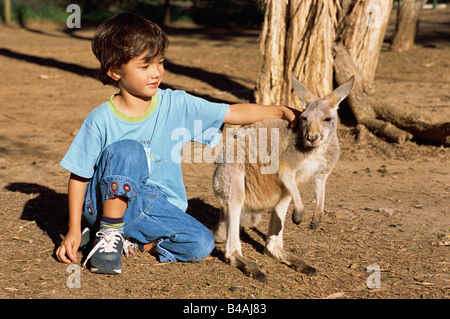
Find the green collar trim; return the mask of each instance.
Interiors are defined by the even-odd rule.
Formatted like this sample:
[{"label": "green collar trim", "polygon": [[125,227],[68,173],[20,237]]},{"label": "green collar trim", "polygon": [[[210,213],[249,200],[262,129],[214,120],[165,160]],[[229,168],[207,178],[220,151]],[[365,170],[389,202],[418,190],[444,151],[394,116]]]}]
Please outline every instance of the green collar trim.
[{"label": "green collar trim", "polygon": [[113,101],[113,99],[115,95],[112,95],[109,101],[107,102],[110,109],[113,113],[115,115],[120,119],[126,122],[131,123],[137,123],[143,121],[152,115],[158,103],[158,94],[155,94],[152,98],[151,103],[149,107],[145,113],[139,116],[130,116],[120,111],[116,106]]}]

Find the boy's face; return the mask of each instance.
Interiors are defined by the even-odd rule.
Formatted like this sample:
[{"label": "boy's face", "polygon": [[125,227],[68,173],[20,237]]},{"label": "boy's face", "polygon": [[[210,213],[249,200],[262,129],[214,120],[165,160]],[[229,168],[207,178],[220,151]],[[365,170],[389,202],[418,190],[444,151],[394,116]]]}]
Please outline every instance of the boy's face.
[{"label": "boy's face", "polygon": [[120,67],[120,70],[110,70],[108,73],[112,78],[119,81],[119,87],[124,90],[133,95],[146,99],[150,98],[155,95],[164,75],[164,57],[158,57],[154,60],[149,62],[144,58],[147,56],[147,52],[144,53],[125,64]]}]

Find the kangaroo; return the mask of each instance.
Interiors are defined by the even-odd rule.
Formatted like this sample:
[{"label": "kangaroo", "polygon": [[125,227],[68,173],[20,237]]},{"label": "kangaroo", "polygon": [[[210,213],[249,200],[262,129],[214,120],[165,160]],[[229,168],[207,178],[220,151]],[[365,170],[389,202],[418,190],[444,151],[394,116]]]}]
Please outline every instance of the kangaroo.
[{"label": "kangaroo", "polygon": [[[354,86],[355,78],[353,77],[322,99],[315,96],[291,74],[294,89],[304,106],[297,125],[292,129],[286,120],[267,120],[244,126],[238,129],[234,137],[237,142],[230,148],[229,140],[223,147],[220,154],[226,161],[216,161],[213,179],[213,190],[222,207],[221,213],[214,234],[216,242],[225,242],[224,254],[227,261],[241,269],[245,274],[263,282],[268,281],[256,263],[242,256],[239,234],[241,226],[255,226],[263,212],[270,211],[271,215],[264,253],[305,274],[316,275],[316,270],[300,258],[283,250],[283,232],[284,222],[291,200],[294,202],[293,222],[299,224],[303,218],[304,206],[298,187],[313,178],[317,202],[310,228],[317,228],[324,213],[325,187],[327,178],[338,160],[339,148],[337,133],[338,116],[337,111],[339,103],[346,98]],[[259,158],[254,161],[257,145],[273,152],[278,152],[276,159],[278,169],[274,172],[264,173],[268,163]],[[236,154],[245,154],[240,161]],[[252,141],[244,143],[246,136]],[[267,142],[268,131],[272,138]],[[267,134],[258,134],[258,132],[267,132]],[[256,140],[249,138],[256,135]]]}]

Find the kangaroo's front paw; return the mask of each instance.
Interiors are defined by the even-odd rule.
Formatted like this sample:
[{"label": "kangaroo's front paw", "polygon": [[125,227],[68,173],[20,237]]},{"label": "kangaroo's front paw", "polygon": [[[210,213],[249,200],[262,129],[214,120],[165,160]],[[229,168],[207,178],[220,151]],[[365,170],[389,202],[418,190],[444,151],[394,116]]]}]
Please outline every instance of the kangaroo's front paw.
[{"label": "kangaroo's front paw", "polygon": [[323,215],[323,211],[322,213],[318,214],[315,215],[310,223],[309,227],[311,228],[309,229],[316,229],[320,223],[322,219]]},{"label": "kangaroo's front paw", "polygon": [[311,229],[315,229],[319,226],[321,219],[321,218],[316,219],[315,217],[310,223],[309,228]]},{"label": "kangaroo's front paw", "polygon": [[301,211],[295,209],[292,215],[292,219],[293,223],[298,225],[299,224],[300,224],[303,218],[303,210]]},{"label": "kangaroo's front paw", "polygon": [[309,226],[310,229],[316,229],[320,223],[320,222],[311,221],[310,225]]}]

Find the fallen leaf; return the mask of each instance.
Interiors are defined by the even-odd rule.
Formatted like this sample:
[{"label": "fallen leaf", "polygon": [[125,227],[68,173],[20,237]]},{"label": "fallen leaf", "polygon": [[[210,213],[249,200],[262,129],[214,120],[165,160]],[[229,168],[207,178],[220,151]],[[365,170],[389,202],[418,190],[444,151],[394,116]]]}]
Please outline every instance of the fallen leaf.
[{"label": "fallen leaf", "polygon": [[435,284],[428,282],[427,282],[416,282],[415,284],[426,286],[430,286]]},{"label": "fallen leaf", "polygon": [[371,289],[370,288],[369,293],[374,293],[386,290],[386,288],[373,288],[375,289]]},{"label": "fallen leaf", "polygon": [[336,299],[341,297],[346,293],[344,292],[337,292],[339,293],[335,293],[330,295],[325,298],[327,299]]}]

